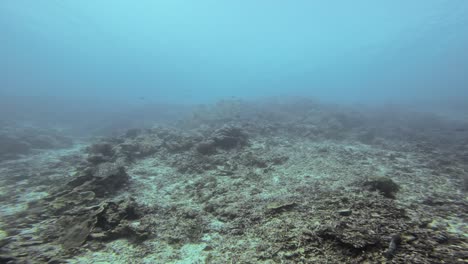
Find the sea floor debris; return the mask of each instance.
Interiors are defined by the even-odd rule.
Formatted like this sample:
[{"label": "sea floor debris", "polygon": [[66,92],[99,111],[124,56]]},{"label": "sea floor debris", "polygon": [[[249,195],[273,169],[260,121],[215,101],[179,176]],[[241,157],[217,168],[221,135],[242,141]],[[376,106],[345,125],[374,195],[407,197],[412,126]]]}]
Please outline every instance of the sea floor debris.
[{"label": "sea floor debris", "polygon": [[[468,201],[466,192],[468,137],[452,131],[444,121],[443,132],[421,132],[421,128],[441,126],[438,120],[416,123],[408,120],[402,124],[387,119],[385,126],[372,120],[379,118],[322,109],[313,105],[302,113],[271,107],[277,112],[249,114],[249,118],[239,118],[239,111],[228,111],[228,117],[200,113],[176,125],[131,130],[121,136],[103,138],[95,142],[77,142],[71,147],[27,153],[18,158],[0,162],[0,263],[199,263],[468,263]],[[254,113],[258,110],[242,106],[243,111]]]}]

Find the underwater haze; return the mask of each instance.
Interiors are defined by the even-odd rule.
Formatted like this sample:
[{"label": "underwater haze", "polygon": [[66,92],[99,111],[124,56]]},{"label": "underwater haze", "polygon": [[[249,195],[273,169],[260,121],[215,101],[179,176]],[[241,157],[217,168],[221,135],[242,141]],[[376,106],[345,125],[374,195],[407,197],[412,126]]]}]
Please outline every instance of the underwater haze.
[{"label": "underwater haze", "polygon": [[107,102],[138,103],[139,98],[160,102],[210,102],[226,97],[254,98],[269,96],[308,96],[331,101],[371,102],[394,101],[426,101],[458,99],[468,95],[468,51],[468,2],[463,0],[367,1],[172,1],[88,1],[54,0],[47,1],[7,0],[0,3],[0,31],[3,40],[0,45],[0,83],[2,96],[48,98],[54,102],[62,100],[101,104]]},{"label": "underwater haze", "polygon": [[93,264],[187,263],[224,264],[324,263],[333,264],[364,263],[422,264],[429,263],[468,264],[468,0],[231,0],[0,0],[0,264],[50,263]]}]

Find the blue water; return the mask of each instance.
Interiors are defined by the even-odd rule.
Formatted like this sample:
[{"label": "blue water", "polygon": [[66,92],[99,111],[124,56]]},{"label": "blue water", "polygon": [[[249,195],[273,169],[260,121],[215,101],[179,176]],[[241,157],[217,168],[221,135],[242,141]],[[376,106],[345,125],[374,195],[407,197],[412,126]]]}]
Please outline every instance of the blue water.
[{"label": "blue water", "polygon": [[137,103],[142,100],[170,102],[208,102],[227,97],[253,98],[273,96],[310,96],[324,100],[358,102],[464,100],[468,95],[468,0],[322,1],[280,1],[276,0],[238,1],[189,1],[57,0],[2,0],[0,4],[0,95],[11,103],[12,98],[42,98],[39,104],[61,101],[72,101],[98,105],[113,102]]}]

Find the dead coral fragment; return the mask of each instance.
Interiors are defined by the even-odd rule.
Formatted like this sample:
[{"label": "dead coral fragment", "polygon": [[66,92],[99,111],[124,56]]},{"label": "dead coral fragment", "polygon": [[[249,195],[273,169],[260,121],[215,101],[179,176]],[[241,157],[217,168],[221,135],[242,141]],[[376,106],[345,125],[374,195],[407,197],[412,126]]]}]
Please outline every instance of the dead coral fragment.
[{"label": "dead coral fragment", "polygon": [[93,217],[86,215],[80,216],[64,216],[59,219],[56,224],[60,228],[58,241],[64,249],[68,249],[78,247],[82,245],[86,241],[89,234],[95,226],[97,220]]},{"label": "dead coral fragment", "polygon": [[216,152],[216,146],[214,141],[212,140],[205,140],[207,141],[200,142],[196,147],[196,151],[201,154],[205,155],[209,155],[217,153]]},{"label": "dead coral fragment", "polygon": [[121,238],[138,241],[144,240],[149,234],[142,228],[135,227],[129,222],[140,218],[139,212],[140,209],[133,199],[126,199],[115,202],[105,202],[97,206],[80,208],[75,211],[69,211],[67,215],[62,216],[53,227],[50,234],[58,234],[57,242],[65,249],[75,248],[80,246],[90,239],[103,241]]},{"label": "dead coral fragment", "polygon": [[349,209],[344,209],[338,210],[338,214],[342,216],[350,216],[352,214],[352,210],[348,208]]},{"label": "dead coral fragment", "polygon": [[288,211],[297,206],[297,203],[293,201],[288,201],[290,202],[273,202],[267,205],[267,211],[272,214],[275,214],[280,213],[286,211]]},{"label": "dead coral fragment", "polygon": [[248,144],[248,136],[243,132],[241,128],[235,126],[229,125],[225,125],[214,132],[211,137],[199,143],[196,147],[197,152],[204,155],[210,155],[216,153],[217,148],[221,149],[228,150],[238,147],[242,147]]},{"label": "dead coral fragment", "polygon": [[76,191],[70,191],[72,192],[66,194],[62,196],[57,197],[50,205],[50,207],[54,209],[56,212],[60,212],[66,210],[67,210],[75,206],[87,203],[93,201],[95,198],[95,193],[91,191],[78,192]]},{"label": "dead coral fragment", "polygon": [[115,152],[112,145],[108,143],[97,143],[92,145],[87,148],[87,152],[89,153],[87,160],[89,162],[94,165],[106,162],[111,161],[113,157],[115,154]]},{"label": "dead coral fragment", "polygon": [[247,136],[241,129],[241,128],[229,125],[226,125],[221,128],[215,131],[212,137],[217,147],[219,147],[223,149],[230,149],[234,148],[238,146],[243,146],[247,144],[248,140]]},{"label": "dead coral fragment", "polygon": [[363,186],[367,188],[371,191],[378,191],[384,196],[388,198],[395,198],[395,194],[397,193],[400,188],[393,180],[387,177],[377,177],[375,178],[369,179],[363,183]]},{"label": "dead coral fragment", "polygon": [[97,154],[102,155],[106,157],[112,157],[115,153],[115,152],[112,145],[108,143],[97,143],[88,147],[87,150],[90,154]]},{"label": "dead coral fragment", "polygon": [[88,169],[76,178],[68,183],[68,186],[75,188],[75,191],[80,192],[87,191],[91,191],[95,193],[96,197],[104,197],[117,192],[121,188],[129,182],[129,177],[124,168],[115,164],[111,163],[104,163],[94,167]]}]

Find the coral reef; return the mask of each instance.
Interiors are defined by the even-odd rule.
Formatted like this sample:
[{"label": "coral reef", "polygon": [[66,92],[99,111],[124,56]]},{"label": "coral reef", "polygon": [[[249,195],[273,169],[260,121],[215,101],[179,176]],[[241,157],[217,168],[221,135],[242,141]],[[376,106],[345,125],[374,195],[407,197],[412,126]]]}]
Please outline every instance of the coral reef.
[{"label": "coral reef", "polygon": [[30,148],[12,144],[23,157],[0,163],[0,262],[5,263],[342,263],[466,263],[468,259],[466,180],[467,176],[466,155],[468,138],[458,130],[463,124],[428,114],[361,110],[326,105],[310,100],[300,100],[292,102],[260,102],[253,104],[237,100],[225,100],[216,105],[197,108],[191,116],[169,125],[158,125],[151,128],[131,129],[116,136],[100,138],[75,147],[32,153]]},{"label": "coral reef", "polygon": [[53,149],[69,147],[73,144],[71,138],[64,135],[58,131],[34,127],[14,126],[10,124],[9,126],[5,126],[0,129],[0,160],[16,159],[22,155],[28,154],[37,149]]}]

